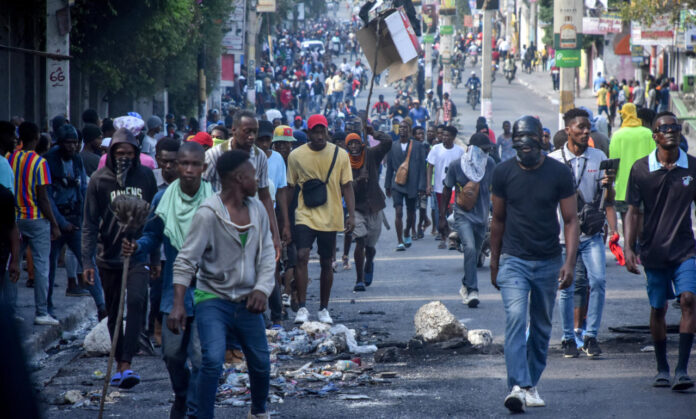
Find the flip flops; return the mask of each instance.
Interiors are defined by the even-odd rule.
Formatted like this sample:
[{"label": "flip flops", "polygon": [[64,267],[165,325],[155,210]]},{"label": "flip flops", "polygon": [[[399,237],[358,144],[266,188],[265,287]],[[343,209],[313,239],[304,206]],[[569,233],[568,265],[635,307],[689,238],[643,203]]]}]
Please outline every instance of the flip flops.
[{"label": "flip flops", "polygon": [[125,389],[129,389],[140,383],[141,380],[139,376],[131,370],[126,370],[122,372],[122,378],[118,387]]},{"label": "flip flops", "polygon": [[110,385],[113,386],[119,386],[122,380],[122,375],[119,371],[112,376],[112,377],[110,381]]},{"label": "flip flops", "polygon": [[662,371],[664,372],[658,372],[658,373],[655,377],[653,383],[653,387],[669,387],[670,385],[670,377],[669,372]]},{"label": "flip flops", "polygon": [[694,387],[694,381],[685,373],[676,373],[675,377],[671,387],[672,391],[684,391]]}]

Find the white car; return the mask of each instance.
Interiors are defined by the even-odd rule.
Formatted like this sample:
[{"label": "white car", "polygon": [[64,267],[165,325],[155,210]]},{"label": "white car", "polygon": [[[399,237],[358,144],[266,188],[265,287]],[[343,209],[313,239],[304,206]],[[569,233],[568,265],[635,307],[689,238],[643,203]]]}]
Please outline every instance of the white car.
[{"label": "white car", "polygon": [[325,54],[325,50],[323,42],[318,40],[308,40],[302,42],[301,47],[303,51],[316,51],[320,54],[323,55]]}]

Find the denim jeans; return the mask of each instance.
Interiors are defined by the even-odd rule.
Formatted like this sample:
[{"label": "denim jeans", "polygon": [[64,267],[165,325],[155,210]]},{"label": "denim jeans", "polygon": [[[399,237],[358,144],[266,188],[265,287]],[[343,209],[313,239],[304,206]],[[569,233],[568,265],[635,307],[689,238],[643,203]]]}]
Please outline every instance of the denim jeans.
[{"label": "denim jeans", "polygon": [[[598,234],[591,238],[580,242],[577,255],[581,257],[586,269],[590,290],[590,295],[587,314],[587,328],[584,336],[596,337],[600,326],[605,298],[605,273],[606,265],[605,248],[602,235]],[[561,314],[561,323],[563,330],[563,340],[574,340],[574,285],[560,292],[559,307]]]},{"label": "denim jeans", "polygon": [[[50,257],[49,284],[47,298],[47,302],[49,310],[53,310],[53,300],[52,302],[53,288],[59,257],[63,246],[67,245],[70,252],[66,252],[66,270],[70,276],[70,269],[68,269],[68,264],[69,254],[81,255],[81,231],[78,230],[71,233],[67,233],[63,232],[59,238],[51,242]],[[101,281],[95,269],[94,285],[85,285],[85,289],[89,291],[94,301],[97,308],[105,308],[105,300]],[[82,272],[82,265],[79,257],[77,259],[78,266],[76,272]]]},{"label": "denim jeans", "polygon": [[[552,317],[558,283],[558,277],[562,261],[561,256],[546,260],[532,261],[505,254],[501,256],[497,283],[500,288],[506,314],[506,324],[504,350],[508,377],[508,387],[512,388],[515,384],[521,387],[536,386],[546,365],[548,346],[552,328]],[[526,339],[527,317],[529,312],[529,337]]]},{"label": "denim jeans", "polygon": [[22,257],[28,245],[32,251],[33,263],[35,272],[34,285],[35,315],[39,316],[48,314],[48,308],[47,303],[48,295],[50,255],[51,250],[50,229],[50,222],[46,219],[17,219],[19,231],[22,237],[20,248],[20,257]]},{"label": "denim jeans", "polygon": [[462,279],[462,284],[466,287],[469,292],[478,290],[477,267],[478,255],[480,251],[485,237],[486,227],[472,222],[458,212],[458,211],[454,211],[454,228],[457,232],[462,245],[464,256],[464,275]]},{"label": "denim jeans", "polygon": [[249,312],[246,308],[246,301],[236,303],[221,299],[212,299],[198,303],[195,307],[195,318],[197,323],[202,353],[202,360],[198,378],[198,419],[212,418],[214,414],[214,406],[218,382],[224,361],[226,348],[226,336],[232,334],[238,340],[247,361],[250,382],[251,396],[251,414],[257,414],[266,412],[266,400],[269,392],[270,370],[270,357],[265,330],[263,315]]},{"label": "denim jeans", "polygon": [[[197,395],[198,375],[201,363],[201,347],[196,323],[193,317],[187,318],[185,331],[175,334],[166,327],[168,313],[163,313],[162,342],[162,356],[169,373],[172,388],[177,398],[186,398],[187,416],[197,416]],[[187,365],[187,360],[190,360],[191,368]]]}]

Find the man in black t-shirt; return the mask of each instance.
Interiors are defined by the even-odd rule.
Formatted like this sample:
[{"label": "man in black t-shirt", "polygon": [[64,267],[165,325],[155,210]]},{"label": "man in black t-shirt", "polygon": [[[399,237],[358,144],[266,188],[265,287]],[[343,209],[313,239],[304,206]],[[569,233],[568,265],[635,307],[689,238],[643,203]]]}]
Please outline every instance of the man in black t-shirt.
[{"label": "man in black t-shirt", "polygon": [[13,311],[16,310],[16,282],[18,281],[20,272],[19,267],[19,252],[20,248],[19,233],[16,222],[15,205],[15,198],[12,192],[4,186],[0,185],[0,305],[5,305]]},{"label": "man in black t-shirt", "polygon": [[[493,213],[490,236],[491,256],[491,283],[501,291],[506,314],[505,356],[510,393],[505,400],[505,405],[511,412],[523,412],[526,406],[544,406],[545,402],[539,397],[536,386],[545,367],[552,322],[552,314],[557,288],[564,289],[572,284],[579,235],[578,228],[576,195],[571,172],[564,164],[548,158],[542,152],[542,126],[539,120],[531,116],[523,116],[513,124],[513,145],[518,157],[499,164],[492,173]],[[560,227],[555,213],[559,203],[562,214],[567,257],[564,264],[559,239]],[[529,320],[529,337],[525,336]]]},{"label": "man in black t-shirt", "polygon": [[[670,387],[670,376],[666,353],[666,327],[665,318],[668,300],[678,296],[681,309],[679,356],[674,379],[671,385],[673,391],[681,391],[694,387],[694,381],[687,375],[687,366],[696,328],[696,248],[690,214],[691,205],[696,201],[696,158],[689,156],[679,148],[681,128],[675,115],[670,112],[662,112],[656,116],[653,126],[653,136],[658,148],[645,157],[636,161],[631,170],[628,183],[626,199],[628,206],[625,243],[635,243],[639,226],[639,207],[644,206],[643,230],[640,239],[640,255],[647,279],[647,291],[651,307],[650,328],[654,344],[658,373],[653,382],[654,387]],[[626,268],[632,273],[639,274],[637,256],[631,246],[625,246]]]}]

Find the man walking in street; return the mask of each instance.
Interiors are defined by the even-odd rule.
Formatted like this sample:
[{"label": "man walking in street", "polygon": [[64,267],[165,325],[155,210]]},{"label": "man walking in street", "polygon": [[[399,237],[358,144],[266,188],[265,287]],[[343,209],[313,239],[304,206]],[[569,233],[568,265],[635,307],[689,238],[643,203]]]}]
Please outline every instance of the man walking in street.
[{"label": "man walking in street", "polygon": [[[696,159],[679,148],[682,128],[675,115],[664,111],[656,116],[653,127],[653,137],[657,145],[657,149],[635,163],[631,169],[627,190],[628,213],[626,217],[626,243],[625,247],[626,267],[629,272],[639,274],[638,257],[632,244],[640,237],[640,262],[644,267],[647,280],[647,293],[651,308],[650,315],[650,329],[654,345],[658,372],[653,382],[654,387],[670,387],[670,374],[667,356],[666,314],[669,300],[677,296],[681,310],[679,337],[678,361],[671,387],[675,391],[683,391],[694,387],[694,382],[688,375],[688,362],[696,329],[696,248],[690,213],[693,204],[696,200]],[[639,237],[639,210],[642,206],[644,210],[643,232]]]},{"label": "man walking in street", "polygon": [[[523,116],[513,124],[513,140],[518,157],[499,164],[492,173],[493,213],[490,238],[491,252],[490,266],[492,285],[501,291],[506,317],[506,324],[504,349],[509,393],[503,404],[512,412],[523,412],[525,407],[546,406],[536,388],[545,367],[552,324],[552,316],[557,288],[566,289],[572,284],[578,240],[577,201],[571,173],[565,165],[545,156],[542,152],[542,124],[536,117]],[[559,203],[563,221],[567,256],[564,263],[558,238],[560,229],[556,216]],[[525,336],[528,325],[529,337]]]},{"label": "man walking in street", "polygon": [[[399,141],[394,143],[387,157],[387,167],[385,179],[385,189],[387,197],[392,197],[395,213],[395,228],[398,241],[396,251],[403,251],[412,246],[411,233],[415,226],[416,212],[416,205],[419,195],[425,194],[426,184],[425,168],[426,149],[422,143],[411,138],[412,121],[407,116],[399,125]],[[403,213],[404,201],[406,208],[406,227],[403,226]]]},{"label": "man walking in street", "polygon": [[[200,179],[205,169],[205,151],[200,144],[193,142],[184,142],[177,152],[177,178],[167,187],[157,193],[153,200],[151,212],[141,238],[133,242],[124,239],[122,252],[124,256],[130,256],[135,253],[139,255],[146,255],[163,245],[166,258],[162,275],[162,290],[159,311],[163,314],[162,323],[167,325],[167,318],[172,310],[174,294],[173,281],[173,265],[189,231],[194,215],[199,207],[213,192],[209,183]],[[170,413],[170,418],[183,418],[197,415],[197,378],[201,360],[201,351],[193,309],[194,289],[190,287],[186,289],[184,301],[185,317],[185,326],[182,333],[174,333],[165,326],[162,330],[162,356],[168,371],[175,398]],[[186,360],[190,360],[192,369],[188,367]]]},{"label": "man walking in street", "polygon": [[375,130],[368,125],[366,133],[379,141],[378,145],[368,148],[358,133],[349,133],[346,138],[346,146],[348,150],[353,179],[355,202],[355,226],[353,234],[356,244],[354,254],[354,259],[356,270],[356,283],[353,291],[364,291],[372,283],[374,274],[374,260],[376,253],[376,244],[381,232],[381,228],[383,220],[383,210],[386,206],[384,194],[379,186],[379,165],[392,147],[393,142],[387,134]]},{"label": "man walking in street", "polygon": [[38,155],[34,150],[39,139],[39,128],[36,124],[24,121],[19,127],[19,139],[22,144],[22,150],[13,152],[8,160],[14,174],[14,190],[17,207],[17,223],[21,238],[20,256],[24,254],[27,246],[31,248],[35,275],[34,279],[35,325],[59,325],[59,321],[48,312],[48,294],[50,263],[51,241],[60,238],[60,229],[52,210],[48,194],[48,187],[51,183],[51,174],[46,160]]},{"label": "man walking in street", "polygon": [[[451,162],[446,173],[442,195],[442,201],[449,202],[453,187],[455,190],[454,221],[454,229],[458,234],[464,254],[464,275],[459,293],[462,298],[462,303],[473,309],[479,305],[478,290],[477,267],[478,258],[485,236],[488,223],[490,204],[490,186],[495,163],[489,153],[493,146],[486,134],[476,133],[470,138],[467,150],[459,159]],[[440,229],[444,230],[447,223],[446,216],[443,211],[440,215]]]},{"label": "man walking in street", "polygon": [[[610,238],[617,230],[617,218],[613,205],[611,184],[600,166],[608,158],[602,151],[588,146],[591,126],[588,113],[582,109],[574,108],[564,114],[565,129],[568,139],[564,146],[551,153],[549,157],[568,166],[572,174],[579,199],[584,205],[579,209],[583,215],[579,223],[580,232],[578,254],[584,266],[590,289],[589,305],[587,312],[587,326],[584,336],[582,349],[590,357],[600,356],[601,352],[597,339],[604,305],[606,281],[605,273],[606,269],[605,250],[603,230],[605,219],[608,221]],[[574,328],[574,286],[561,291],[559,304],[563,334],[562,347],[566,358],[578,357],[578,353]],[[606,208],[599,208],[602,193],[610,198],[604,200]],[[606,183],[606,191],[602,184]]]},{"label": "man walking in street", "polygon": [[189,326],[189,316],[185,306],[187,290],[195,276],[196,288],[193,294],[196,321],[202,353],[201,367],[198,374],[197,397],[197,418],[208,419],[213,417],[218,383],[225,357],[228,337],[234,337],[244,352],[248,369],[251,393],[251,408],[248,418],[267,418],[266,401],[269,392],[270,362],[264,322],[262,314],[274,285],[275,260],[269,217],[262,203],[256,198],[257,186],[254,167],[249,160],[249,154],[241,150],[232,150],[222,154],[217,161],[217,169],[222,191],[207,198],[193,216],[186,238],[179,236],[182,244],[173,266],[174,295],[172,308],[167,319],[167,327],[176,334],[185,333]]},{"label": "man walking in street", "polygon": [[[350,161],[347,153],[333,144],[329,143],[328,122],[323,115],[312,115],[308,120],[309,142],[297,148],[290,155],[288,161],[288,186],[291,191],[296,187],[301,189],[295,214],[296,220],[294,241],[298,250],[298,263],[296,269],[296,286],[299,308],[294,322],[300,324],[309,320],[309,312],[305,306],[308,280],[308,266],[310,249],[316,240],[320,259],[321,272],[320,281],[320,306],[318,317],[320,322],[332,324],[332,320],[328,310],[328,306],[333,280],[333,260],[336,244],[336,232],[344,230],[347,234],[353,231],[355,217],[354,210],[355,206]],[[341,197],[345,200],[348,216],[344,224],[343,209]],[[289,232],[284,232],[284,236],[289,236]]]},{"label": "man walking in street", "polygon": [[[157,192],[155,177],[150,169],[141,165],[138,144],[132,132],[125,128],[121,128],[114,133],[107,155],[105,167],[94,173],[89,183],[85,200],[84,218],[82,226],[82,259],[85,281],[91,285],[95,278],[95,257],[105,296],[109,331],[112,338],[114,333],[120,333],[115,355],[118,371],[111,377],[111,385],[123,388],[130,388],[140,383],[140,378],[131,368],[132,359],[138,351],[140,334],[144,322],[149,276],[145,257],[132,257],[128,274],[126,304],[127,312],[125,336],[122,330],[122,325],[116,325],[116,318],[119,307],[123,266],[123,259],[121,251],[124,234],[111,207],[113,200],[120,195],[131,195],[150,203]],[[99,253],[95,254],[99,246]]]}]

